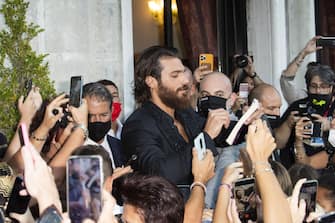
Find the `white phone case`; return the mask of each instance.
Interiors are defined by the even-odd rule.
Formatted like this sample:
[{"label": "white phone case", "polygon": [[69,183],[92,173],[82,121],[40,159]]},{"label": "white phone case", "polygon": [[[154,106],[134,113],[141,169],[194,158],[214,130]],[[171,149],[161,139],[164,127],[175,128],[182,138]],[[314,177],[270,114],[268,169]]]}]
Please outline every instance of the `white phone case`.
[{"label": "white phone case", "polygon": [[202,131],[194,140],[194,145],[197,151],[198,155],[198,159],[201,160],[205,157],[206,151],[206,145],[204,135]]}]

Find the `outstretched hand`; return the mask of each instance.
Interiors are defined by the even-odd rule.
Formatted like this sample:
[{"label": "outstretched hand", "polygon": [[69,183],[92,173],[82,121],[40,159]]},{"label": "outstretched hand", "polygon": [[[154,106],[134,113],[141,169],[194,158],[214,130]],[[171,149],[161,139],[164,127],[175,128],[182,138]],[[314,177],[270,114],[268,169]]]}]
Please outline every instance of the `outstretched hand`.
[{"label": "outstretched hand", "polygon": [[197,152],[195,148],[193,148],[192,153],[193,157],[192,162],[192,173],[194,177],[194,182],[198,181],[199,182],[206,184],[208,180],[212,178],[214,175],[214,170],[215,166],[214,159],[213,155],[211,151],[207,149],[206,152],[206,156],[202,159],[204,160],[200,160],[199,161]]},{"label": "outstretched hand", "polygon": [[255,121],[248,127],[247,140],[246,139],[247,144],[246,148],[249,155],[252,161],[252,162],[256,162],[260,161],[263,162],[267,162],[268,157],[269,157],[276,147],[276,142],[275,144],[274,139],[270,131],[267,126],[266,122],[261,120],[262,119],[259,119]]},{"label": "outstretched hand", "polygon": [[321,38],[321,36],[316,36],[314,37],[310,40],[307,43],[303,50],[303,53],[304,51],[305,55],[307,55],[311,53],[316,52],[318,50],[322,49],[322,46],[317,46],[316,44],[317,40]]},{"label": "outstretched hand", "polygon": [[37,111],[38,111],[42,104],[42,97],[39,91],[39,88],[34,86],[30,92],[28,94],[26,98],[23,97],[25,96],[21,96],[18,101],[18,107],[21,117],[24,121],[30,122],[34,116]]}]

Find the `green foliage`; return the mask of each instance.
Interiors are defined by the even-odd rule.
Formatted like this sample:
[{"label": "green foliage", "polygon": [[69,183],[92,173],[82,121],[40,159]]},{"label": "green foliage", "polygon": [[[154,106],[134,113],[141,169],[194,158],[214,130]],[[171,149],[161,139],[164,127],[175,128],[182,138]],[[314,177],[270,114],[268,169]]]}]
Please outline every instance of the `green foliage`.
[{"label": "green foliage", "polygon": [[0,9],[0,13],[4,16],[6,27],[0,31],[0,118],[0,129],[10,138],[13,134],[19,119],[19,113],[17,107],[18,98],[22,95],[27,95],[27,90],[25,87],[26,81],[31,80],[33,81],[34,85],[39,87],[43,98],[46,98],[55,95],[55,90],[53,84],[49,77],[49,72],[48,63],[44,61],[46,54],[42,54],[38,55],[30,46],[30,41],[43,31],[38,25],[34,25],[33,23],[27,24],[26,19],[26,14],[29,3],[22,0],[6,0]]}]

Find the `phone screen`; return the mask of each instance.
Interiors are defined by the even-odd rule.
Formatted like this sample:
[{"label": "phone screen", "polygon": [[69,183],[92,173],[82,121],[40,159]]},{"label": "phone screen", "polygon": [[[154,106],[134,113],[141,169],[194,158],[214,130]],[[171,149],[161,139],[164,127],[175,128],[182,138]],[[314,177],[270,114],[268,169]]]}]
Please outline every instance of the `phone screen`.
[{"label": "phone screen", "polygon": [[82,93],[82,77],[80,76],[74,76],[72,77],[71,78],[70,95],[70,99],[69,104],[75,107],[79,107],[81,103]]},{"label": "phone screen", "polygon": [[314,212],[316,207],[316,196],[318,184],[319,183],[315,180],[311,180],[303,183],[301,189],[300,188],[299,200],[304,199],[306,203],[306,213],[305,218],[308,217],[308,216],[310,212]]},{"label": "phone screen", "polygon": [[248,98],[248,92],[249,94],[248,89],[248,83],[240,83],[239,88],[239,96],[242,98]]},{"label": "phone screen", "polygon": [[23,179],[21,177],[17,177],[15,180],[13,187],[7,206],[6,210],[6,214],[8,217],[9,213],[13,213],[24,214],[26,211],[28,207],[31,197],[30,195],[23,196],[19,194],[20,191],[24,189],[25,189],[25,187],[23,183]]},{"label": "phone screen", "polygon": [[242,222],[246,222],[249,220],[257,221],[257,195],[255,192],[255,179],[253,178],[245,178],[239,180],[235,182],[234,187],[234,195],[236,202],[237,209],[239,214],[239,218],[240,218]]},{"label": "phone screen", "polygon": [[96,155],[88,156],[72,156],[68,159],[67,164],[67,194],[68,210],[71,222],[76,223],[81,223],[84,219],[88,218],[97,221],[100,215],[101,210],[102,188],[103,181],[102,166],[102,158]]}]

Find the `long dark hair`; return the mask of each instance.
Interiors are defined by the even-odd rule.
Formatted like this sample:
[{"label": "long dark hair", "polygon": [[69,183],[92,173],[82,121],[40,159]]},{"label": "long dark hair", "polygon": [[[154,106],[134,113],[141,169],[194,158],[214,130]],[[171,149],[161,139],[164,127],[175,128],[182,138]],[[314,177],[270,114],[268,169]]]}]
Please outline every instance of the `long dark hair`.
[{"label": "long dark hair", "polygon": [[134,93],[137,104],[141,104],[150,99],[151,99],[151,95],[150,90],[145,81],[147,76],[151,76],[160,81],[160,77],[162,68],[161,69],[160,59],[166,57],[177,57],[175,49],[158,46],[153,46],[144,50],[138,59],[135,64],[135,78]]}]

